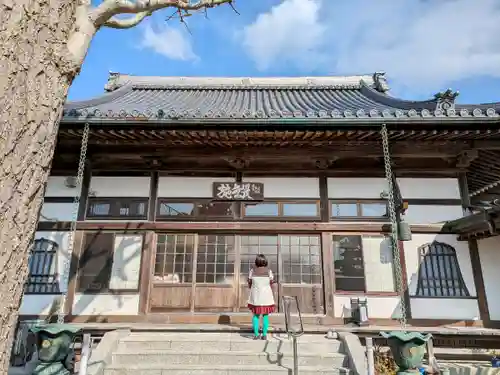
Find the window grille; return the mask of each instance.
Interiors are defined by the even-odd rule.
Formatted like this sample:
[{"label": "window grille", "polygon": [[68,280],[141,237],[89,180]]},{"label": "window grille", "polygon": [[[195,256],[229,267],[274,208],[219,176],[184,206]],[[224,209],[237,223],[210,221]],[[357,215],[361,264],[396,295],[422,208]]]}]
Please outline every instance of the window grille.
[{"label": "window grille", "polygon": [[42,238],[34,241],[29,260],[29,272],[28,279],[26,283],[25,294],[56,294],[60,292],[57,270],[57,251],[59,246],[56,242]]},{"label": "window grille", "polygon": [[455,249],[451,246],[445,243],[437,242],[433,242],[419,247],[420,262],[417,287],[416,296],[421,297],[449,297],[453,298],[466,297],[470,297],[470,294],[466,286],[462,276]]},{"label": "window grille", "polygon": [[162,282],[171,284],[186,283],[192,283],[193,252],[195,244],[195,234],[162,234],[158,236],[155,265],[154,280],[158,282]]}]

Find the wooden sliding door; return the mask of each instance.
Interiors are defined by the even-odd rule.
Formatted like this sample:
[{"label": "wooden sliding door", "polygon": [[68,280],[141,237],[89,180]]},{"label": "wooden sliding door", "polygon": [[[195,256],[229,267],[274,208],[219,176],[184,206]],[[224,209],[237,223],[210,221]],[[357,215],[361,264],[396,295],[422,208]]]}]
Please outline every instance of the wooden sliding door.
[{"label": "wooden sliding door", "polygon": [[[247,282],[249,272],[254,266],[255,259],[258,254],[262,254],[266,256],[269,264],[269,267],[273,272],[275,280],[280,281],[279,264],[278,254],[279,252],[279,237],[276,235],[243,235],[239,237],[241,241],[240,252],[241,263],[240,261],[239,304],[239,310],[244,312],[248,311],[247,306],[249,294],[249,290]],[[275,300],[278,305],[279,299],[279,288],[275,288]]]},{"label": "wooden sliding door", "polygon": [[302,313],[317,314],[325,314],[320,235],[242,235],[220,234],[158,234],[155,265],[150,297],[151,312],[231,312],[236,311],[247,312],[248,292],[247,278],[257,255],[262,253],[266,256],[278,286],[275,290],[275,301],[281,311],[280,299],[282,295],[298,296]]},{"label": "wooden sliding door", "polygon": [[236,259],[235,246],[235,237],[231,235],[207,234],[209,235],[199,235],[196,260],[196,271],[194,301],[194,311],[201,312],[207,311],[224,312],[232,312],[236,303],[235,272],[235,263]]},{"label": "wooden sliding door", "polygon": [[234,310],[236,305],[235,267],[237,263],[234,243],[235,239],[233,235],[227,235],[209,234],[205,235],[189,234],[158,234],[155,258],[155,266],[150,297],[151,312],[215,311],[220,312],[230,312]]},{"label": "wooden sliding door", "polygon": [[280,291],[281,295],[298,296],[299,305],[302,313],[315,314],[325,314],[324,301],[324,294],[322,270],[321,247],[321,238],[317,235],[279,235],[280,267],[280,273],[281,277],[280,284]]},{"label": "wooden sliding door", "polygon": [[192,307],[192,300],[194,295],[193,286],[193,282],[195,275],[194,261],[197,248],[197,243],[198,239],[196,234],[158,234],[155,259],[155,266],[150,297],[150,304],[151,312],[175,312],[190,311]]},{"label": "wooden sliding door", "polygon": [[318,314],[324,314],[324,297],[321,252],[321,243],[320,236],[316,235],[250,235],[241,237],[240,293],[239,300],[240,311],[245,311],[249,291],[246,280],[249,270],[253,267],[256,254],[264,254],[267,258],[271,269],[278,284],[275,294],[275,299],[281,312],[280,299],[282,295],[297,296],[303,313]]}]

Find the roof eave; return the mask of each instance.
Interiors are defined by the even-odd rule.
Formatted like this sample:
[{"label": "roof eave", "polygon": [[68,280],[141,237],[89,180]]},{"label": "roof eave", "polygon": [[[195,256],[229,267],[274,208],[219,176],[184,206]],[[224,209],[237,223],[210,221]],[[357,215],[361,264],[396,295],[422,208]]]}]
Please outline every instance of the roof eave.
[{"label": "roof eave", "polygon": [[351,117],[329,118],[305,118],[301,117],[293,118],[157,118],[135,117],[73,117],[66,116],[61,119],[61,124],[81,124],[88,123],[91,125],[146,124],[155,126],[170,125],[188,125],[211,124],[228,125],[243,124],[256,125],[287,124],[316,126],[333,125],[354,125],[358,127],[368,127],[379,124],[418,125],[457,125],[455,124],[463,125],[472,124],[479,125],[483,124],[488,125],[500,125],[500,117],[490,117],[486,116],[478,117],[417,117],[413,118],[403,117]]}]

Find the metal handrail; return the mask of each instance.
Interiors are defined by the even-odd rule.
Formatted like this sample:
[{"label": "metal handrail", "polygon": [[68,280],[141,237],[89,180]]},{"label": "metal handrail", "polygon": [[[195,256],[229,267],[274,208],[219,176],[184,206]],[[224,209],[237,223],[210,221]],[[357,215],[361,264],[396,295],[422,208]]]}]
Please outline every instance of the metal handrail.
[{"label": "metal handrail", "polygon": [[92,339],[90,334],[86,332],[83,336],[81,351],[81,355],[78,374],[81,375],[86,375],[87,373],[88,364],[92,349],[91,350],[92,344]]},{"label": "metal handrail", "polygon": [[[282,296],[282,303],[285,316],[285,327],[288,337],[292,339],[293,349],[293,375],[298,375],[298,351],[297,338],[304,334],[303,322],[299,306],[298,299],[296,296]],[[291,311],[290,307],[293,301],[295,304],[299,320],[300,326],[298,330],[293,329],[291,321]]]}]

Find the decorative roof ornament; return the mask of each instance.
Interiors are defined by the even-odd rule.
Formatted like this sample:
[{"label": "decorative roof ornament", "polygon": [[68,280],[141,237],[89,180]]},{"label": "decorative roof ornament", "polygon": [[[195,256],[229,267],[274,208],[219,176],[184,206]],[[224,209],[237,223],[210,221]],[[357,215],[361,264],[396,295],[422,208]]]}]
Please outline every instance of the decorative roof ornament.
[{"label": "decorative roof ornament", "polygon": [[375,72],[373,75],[373,79],[375,87],[376,90],[383,93],[388,92],[390,88],[388,84],[387,79],[385,76],[386,72]]},{"label": "decorative roof ornament", "polygon": [[450,110],[454,110],[455,108],[455,100],[459,93],[458,91],[454,92],[450,89],[445,90],[447,91],[441,92],[440,92],[434,95],[434,99],[436,102],[436,110],[445,111]]},{"label": "decorative roof ornament", "polygon": [[109,74],[108,81],[104,87],[104,90],[109,92],[117,89],[122,86],[119,83],[120,73],[110,71]]}]

